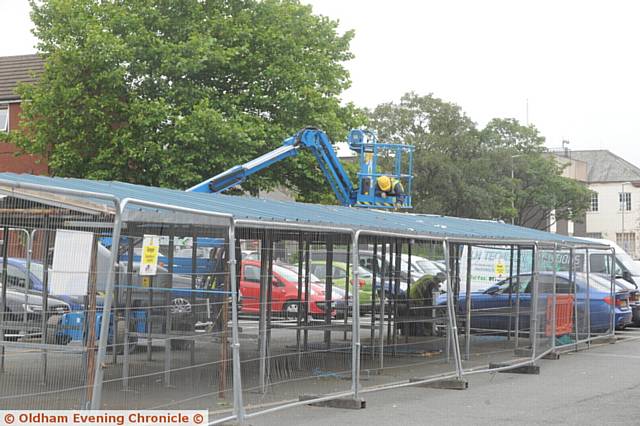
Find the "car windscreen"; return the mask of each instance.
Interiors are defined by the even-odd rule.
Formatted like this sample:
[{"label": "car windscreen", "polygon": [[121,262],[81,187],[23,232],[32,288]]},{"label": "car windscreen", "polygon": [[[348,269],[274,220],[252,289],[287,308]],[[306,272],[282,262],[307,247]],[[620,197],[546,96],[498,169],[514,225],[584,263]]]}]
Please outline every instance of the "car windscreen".
[{"label": "car windscreen", "polygon": [[[611,284],[610,280],[602,277],[595,274],[589,274],[589,285],[590,287],[602,292],[611,292]],[[587,278],[586,273],[577,273],[576,277],[580,279],[585,283]]]},{"label": "car windscreen", "polygon": [[632,275],[636,276],[640,276],[640,267],[633,259],[630,255],[623,251],[616,251],[615,257],[617,261],[621,263]]},{"label": "car windscreen", "polygon": [[41,281],[43,281],[43,265],[39,263],[37,263],[31,262],[30,266],[30,270],[32,274],[33,274]]},{"label": "car windscreen", "polygon": [[428,275],[435,275],[441,271],[434,263],[430,261],[425,259],[426,260],[420,260],[416,261],[416,263],[423,273],[427,274]]},{"label": "car windscreen", "polygon": [[[298,274],[295,272],[287,268],[280,265],[274,265],[273,267],[274,272],[278,273],[279,275],[287,281],[297,283],[298,281]],[[310,282],[317,282],[321,281],[319,278],[312,274],[310,274]]]}]

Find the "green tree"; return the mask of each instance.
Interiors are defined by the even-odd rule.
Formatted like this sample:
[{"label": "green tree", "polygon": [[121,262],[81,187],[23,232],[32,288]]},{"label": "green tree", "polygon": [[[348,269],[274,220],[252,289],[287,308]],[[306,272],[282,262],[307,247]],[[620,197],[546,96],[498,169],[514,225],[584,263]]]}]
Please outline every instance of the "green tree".
[{"label": "green tree", "polygon": [[552,219],[580,219],[588,206],[589,192],[582,184],[562,176],[562,168],[552,157],[545,153],[544,139],[535,127],[521,125],[516,119],[493,119],[482,130],[456,105],[430,95],[420,96],[414,93],[407,93],[396,103],[382,104],[369,113],[372,128],[377,129],[382,140],[415,144],[413,197],[415,209],[420,212],[489,219],[499,219],[542,229],[552,223]]},{"label": "green tree", "polygon": [[[140,0],[134,1],[52,0],[45,2],[32,1],[32,16],[40,52],[46,60],[45,70],[38,84],[21,86],[20,95],[27,100],[23,113],[23,132],[11,134],[12,141],[29,153],[45,154],[54,175],[117,180],[152,185],[185,188],[279,146],[283,139],[308,124],[321,127],[333,138],[343,138],[350,127],[361,124],[365,117],[352,105],[341,106],[339,95],[350,85],[349,74],[342,64],[353,57],[348,48],[354,33],[337,34],[337,22],[314,14],[311,8],[294,0]],[[311,156],[302,155],[251,178],[242,188],[253,193],[283,183],[309,199],[320,198],[329,191]]]}]

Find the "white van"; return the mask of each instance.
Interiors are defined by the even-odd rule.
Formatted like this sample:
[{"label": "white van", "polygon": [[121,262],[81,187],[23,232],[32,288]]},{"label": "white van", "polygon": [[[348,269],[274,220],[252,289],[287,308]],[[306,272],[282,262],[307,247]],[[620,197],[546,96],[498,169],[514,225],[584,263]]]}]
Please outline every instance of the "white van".
[{"label": "white van", "polygon": [[[606,239],[584,238],[580,238],[586,241],[593,242],[608,246],[615,249],[615,274],[616,278],[621,278],[637,286],[640,285],[640,265],[628,254],[614,242]],[[611,270],[610,263],[605,253],[599,252],[590,252],[590,272],[611,275]]]}]

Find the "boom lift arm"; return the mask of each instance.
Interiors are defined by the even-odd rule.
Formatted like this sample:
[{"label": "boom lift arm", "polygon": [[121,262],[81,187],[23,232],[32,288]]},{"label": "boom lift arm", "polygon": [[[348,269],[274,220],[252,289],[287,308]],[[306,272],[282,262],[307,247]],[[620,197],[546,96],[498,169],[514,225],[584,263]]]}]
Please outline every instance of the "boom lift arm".
[{"label": "boom lift arm", "polygon": [[[300,150],[305,149],[312,153],[340,203],[345,206],[378,207],[390,208],[394,204],[387,199],[383,199],[368,191],[364,193],[358,191],[358,187],[354,185],[341,163],[327,134],[316,128],[309,127],[303,129],[284,141],[282,146],[244,164],[235,166],[215,176],[188,189],[188,192],[220,193],[244,182],[252,175],[280,161],[297,155]],[[361,189],[363,180],[369,180],[368,188],[375,177],[382,175],[375,172],[378,152],[382,150],[393,150],[396,157],[396,171],[392,176],[406,181],[410,190],[412,176],[400,173],[402,153],[408,151],[409,169],[411,169],[413,147],[408,145],[377,144],[372,133],[360,130],[352,130],[349,136],[349,145],[351,149],[360,153],[361,159],[361,171],[358,176]],[[411,207],[411,200],[410,195],[405,198],[403,206],[407,208]],[[365,162],[365,157],[371,158]]]}]

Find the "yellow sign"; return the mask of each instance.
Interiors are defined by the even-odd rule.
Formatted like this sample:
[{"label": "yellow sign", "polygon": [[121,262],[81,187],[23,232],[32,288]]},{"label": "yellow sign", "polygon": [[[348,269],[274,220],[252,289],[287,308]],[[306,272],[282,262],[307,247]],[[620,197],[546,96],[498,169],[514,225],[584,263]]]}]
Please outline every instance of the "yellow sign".
[{"label": "yellow sign", "polygon": [[157,274],[157,268],[159,249],[159,237],[152,235],[145,235],[143,241],[142,253],[139,272],[141,276],[152,276]]},{"label": "yellow sign", "polygon": [[500,259],[495,265],[495,272],[498,277],[500,277],[504,275],[506,271],[506,268],[503,260]]}]

